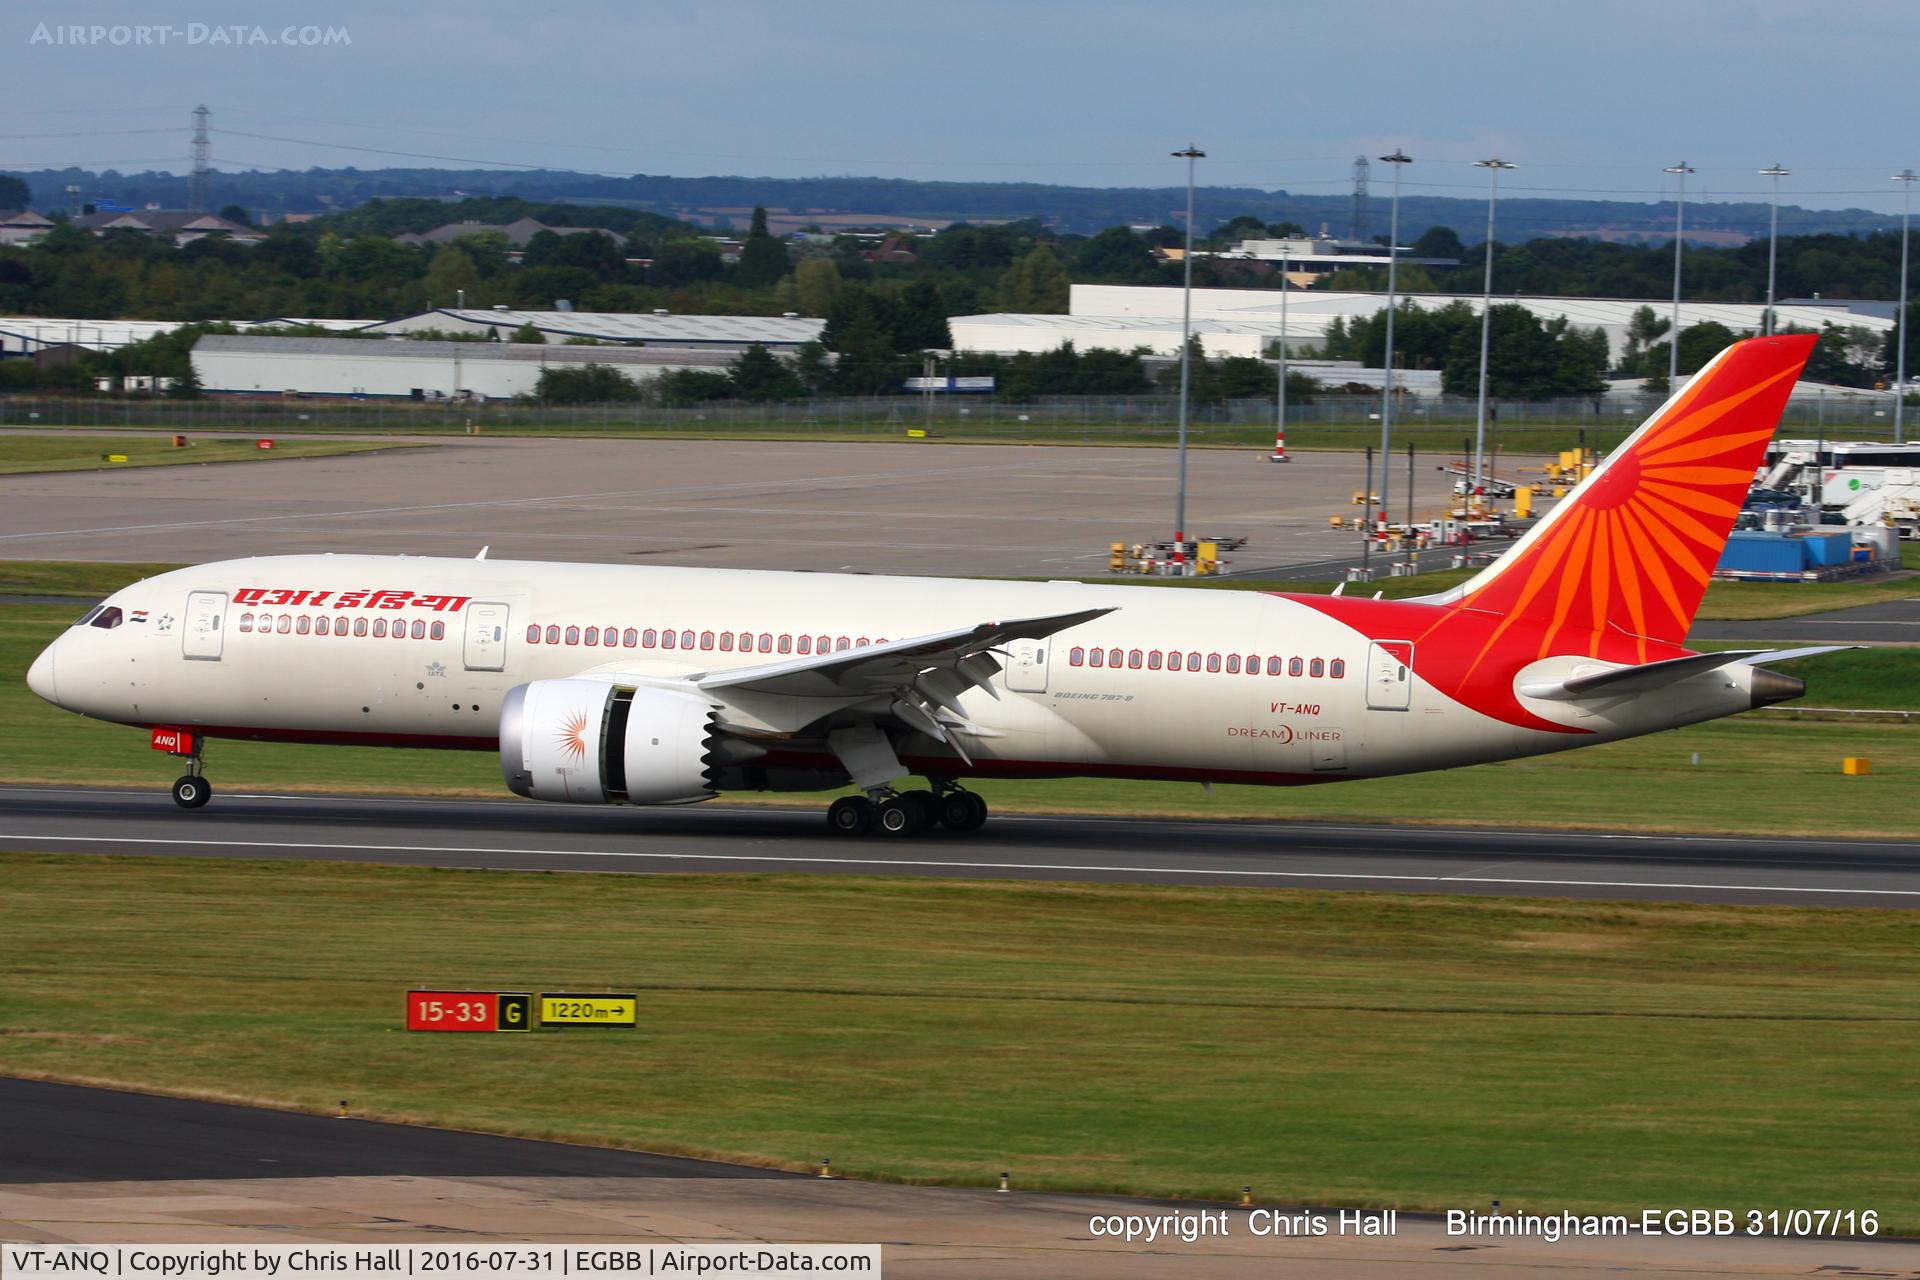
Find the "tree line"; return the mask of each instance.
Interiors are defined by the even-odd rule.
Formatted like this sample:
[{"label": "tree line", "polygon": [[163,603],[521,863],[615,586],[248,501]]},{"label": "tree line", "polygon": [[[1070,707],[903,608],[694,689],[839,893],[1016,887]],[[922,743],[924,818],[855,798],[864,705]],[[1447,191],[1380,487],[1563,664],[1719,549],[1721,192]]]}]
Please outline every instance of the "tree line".
[{"label": "tree line", "polygon": [[[0,313],[199,322],[284,316],[387,318],[455,304],[545,310],[565,298],[582,311],[825,316],[824,346],[836,354],[837,394],[880,394],[895,388],[922,349],[951,347],[948,317],[994,311],[1064,313],[1071,283],[1177,285],[1181,270],[1154,253],[1183,241],[1176,228],[1114,226],[1085,237],[1057,232],[1036,221],[952,226],[928,238],[899,238],[890,251],[859,237],[818,235],[792,244],[770,235],[759,208],[734,262],[699,228],[654,213],[491,197],[464,201],[385,199],[300,224],[278,223],[251,247],[213,236],[185,246],[129,230],[98,236],[61,225],[32,245],[0,248]],[[1495,394],[1583,394],[1593,383],[1586,370],[1664,379],[1663,333],[1645,332],[1615,359],[1595,333],[1551,327],[1497,308]],[[1659,297],[1671,287],[1670,247],[1549,238],[1495,248],[1496,292]],[[1783,236],[1779,254],[1779,295],[1893,296],[1897,289],[1898,236]],[[1686,295],[1695,300],[1761,300],[1767,247],[1762,242],[1731,248],[1689,248]],[[1440,368],[1450,388],[1465,384],[1468,322],[1449,307],[1400,319],[1399,357],[1411,367]],[[1410,292],[1479,293],[1481,249],[1436,226],[1411,246],[1415,255],[1460,259],[1459,268],[1402,266],[1400,284]],[[1876,352],[1867,331],[1835,325],[1815,355],[1820,369],[1853,386],[1884,379],[1894,364],[1890,339]],[[608,234],[538,235],[515,257],[502,232],[483,226],[438,247],[396,243],[393,236],[458,222],[502,224],[524,216],[554,225],[597,227]],[[1279,283],[1271,264],[1202,257],[1195,262],[1195,284],[1260,288]],[[1220,251],[1243,239],[1303,234],[1299,225],[1243,215],[1214,226],[1200,243]],[[1326,355],[1377,364],[1383,358],[1375,317],[1331,334]],[[1336,273],[1333,288],[1380,288],[1384,273],[1367,268]],[[1683,357],[1714,334],[1680,335]],[[1907,367],[1920,370],[1920,341],[1911,341]]]}]

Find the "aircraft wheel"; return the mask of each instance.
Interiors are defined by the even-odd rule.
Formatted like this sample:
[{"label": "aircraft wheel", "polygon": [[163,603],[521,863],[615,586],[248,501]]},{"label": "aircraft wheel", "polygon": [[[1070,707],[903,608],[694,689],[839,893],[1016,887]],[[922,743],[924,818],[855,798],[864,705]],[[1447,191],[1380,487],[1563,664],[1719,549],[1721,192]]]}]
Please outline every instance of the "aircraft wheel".
[{"label": "aircraft wheel", "polygon": [[205,805],[211,797],[211,788],[206,779],[196,775],[186,775],[176,780],[172,787],[172,796],[177,805],[185,809],[196,809]]},{"label": "aircraft wheel", "polygon": [[989,816],[989,809],[985,799],[974,793],[965,793],[973,810],[973,815],[968,826],[963,829],[974,832],[984,826]]},{"label": "aircraft wheel", "polygon": [[830,807],[827,814],[828,822],[835,832],[849,836],[865,835],[872,827],[875,819],[875,807],[865,797],[849,796],[836,800]]},{"label": "aircraft wheel", "polygon": [[958,790],[947,793],[939,798],[939,814],[942,825],[956,832],[971,832],[979,829],[985,822],[987,815],[986,803],[977,795],[969,791]]},{"label": "aircraft wheel", "polygon": [[932,791],[922,789],[906,791],[900,794],[899,799],[914,810],[916,823],[915,831],[924,831],[938,824],[940,817],[940,812],[938,800]]},{"label": "aircraft wheel", "polygon": [[879,806],[876,813],[877,827],[882,834],[892,837],[907,837],[916,834],[923,829],[921,806],[904,796],[895,796]]}]

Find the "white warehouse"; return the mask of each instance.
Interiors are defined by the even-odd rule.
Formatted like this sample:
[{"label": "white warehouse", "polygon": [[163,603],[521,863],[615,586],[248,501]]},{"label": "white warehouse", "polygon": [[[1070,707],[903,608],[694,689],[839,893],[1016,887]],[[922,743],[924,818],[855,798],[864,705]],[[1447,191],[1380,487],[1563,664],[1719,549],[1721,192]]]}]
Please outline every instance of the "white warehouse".
[{"label": "white warehouse", "polygon": [[[1073,284],[1068,315],[998,314],[955,317],[949,323],[958,350],[1006,353],[1053,350],[1066,340],[1079,346],[1127,351],[1142,346],[1157,355],[1178,355],[1182,290],[1168,287]],[[1281,325],[1282,299],[1278,290],[1199,288],[1192,290],[1193,329],[1210,355],[1258,355],[1285,333],[1290,354],[1318,351],[1333,320],[1371,317],[1386,306],[1385,294],[1294,290],[1285,295],[1286,323]],[[1495,304],[1518,303],[1547,321],[1561,316],[1581,328],[1600,328],[1608,338],[1610,352],[1617,357],[1624,348],[1627,328],[1638,308],[1649,307],[1663,320],[1671,314],[1671,301],[1495,295]],[[1826,322],[1884,333],[1893,328],[1892,314],[1853,308],[1850,304],[1796,301],[1775,305],[1779,323],[1818,331]],[[1760,304],[1683,302],[1679,311],[1682,328],[1711,319],[1737,332],[1760,330],[1764,309]],[[1479,312],[1479,295],[1402,295],[1402,302],[1432,310],[1459,301]]]},{"label": "white warehouse", "polygon": [[302,338],[208,335],[198,341],[190,357],[203,390],[211,394],[268,395],[423,399],[502,398],[534,393],[542,370],[557,366],[610,365],[639,383],[675,369],[725,369],[737,358],[738,350],[655,347],[557,346],[493,342]]},{"label": "white warehouse", "polygon": [[443,308],[368,326],[368,332],[398,334],[419,332],[464,333],[505,340],[524,326],[529,326],[557,345],[571,339],[624,344],[654,344],[678,347],[722,347],[737,353],[756,343],[778,353],[818,340],[825,325],[824,318],[694,315],[661,312],[609,313],[565,310],[521,311],[502,306],[488,309]]}]

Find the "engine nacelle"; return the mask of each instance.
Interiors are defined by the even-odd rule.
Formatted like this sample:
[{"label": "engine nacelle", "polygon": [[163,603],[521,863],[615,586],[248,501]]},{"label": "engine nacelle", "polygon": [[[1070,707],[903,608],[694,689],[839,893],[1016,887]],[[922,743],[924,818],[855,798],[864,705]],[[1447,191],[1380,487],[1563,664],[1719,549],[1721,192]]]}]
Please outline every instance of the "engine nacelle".
[{"label": "engine nacelle", "polygon": [[513,688],[502,701],[499,750],[507,787],[524,797],[578,803],[676,804],[711,799],[721,764],[716,756],[715,710],[697,696],[673,690],[623,687],[602,681],[575,678],[537,681]]}]

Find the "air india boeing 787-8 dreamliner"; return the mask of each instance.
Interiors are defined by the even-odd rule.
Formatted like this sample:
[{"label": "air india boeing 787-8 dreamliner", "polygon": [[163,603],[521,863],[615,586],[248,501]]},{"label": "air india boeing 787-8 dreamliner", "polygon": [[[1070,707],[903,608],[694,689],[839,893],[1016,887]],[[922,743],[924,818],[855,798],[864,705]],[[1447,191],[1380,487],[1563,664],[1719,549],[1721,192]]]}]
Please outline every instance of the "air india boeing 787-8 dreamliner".
[{"label": "air india boeing 787-8 dreamliner", "polygon": [[1813,338],[1779,335],[1743,341],[1721,353],[1502,557],[1455,590],[1411,600],[1049,583],[324,554],[232,560],[170,572],[126,588],[81,618],[34,661],[28,683],[43,699],[88,716],[150,730],[154,747],[187,759],[173,798],[188,809],[210,798],[201,755],[209,739],[237,739],[498,751],[507,787],[524,797],[577,803],[682,804],[737,790],[855,790],[827,811],[835,830],[910,835],[934,826],[971,831],[987,817],[967,778],[1098,776],[1286,785],[1383,776],[1541,754],[1692,724],[1800,696],[1805,686],[1760,664],[1828,649],[1691,653],[1683,640]]}]

